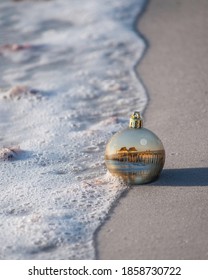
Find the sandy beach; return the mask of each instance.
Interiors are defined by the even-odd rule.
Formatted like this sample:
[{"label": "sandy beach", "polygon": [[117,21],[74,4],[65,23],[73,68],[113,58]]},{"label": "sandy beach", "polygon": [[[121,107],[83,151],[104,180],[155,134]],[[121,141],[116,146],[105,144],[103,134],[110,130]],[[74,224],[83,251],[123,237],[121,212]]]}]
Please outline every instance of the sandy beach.
[{"label": "sandy beach", "polygon": [[[178,0],[150,0],[145,7],[146,0],[99,0],[13,1],[1,0],[0,5],[0,110],[0,216],[0,259],[84,259],[208,259],[208,173],[207,138],[208,60],[207,56],[208,46],[208,1]],[[108,172],[104,162],[106,144],[113,134],[128,126],[130,114],[136,111],[144,112],[144,127],[154,131],[163,142],[166,152],[166,160],[164,170],[159,180],[153,183],[130,188]],[[144,150],[139,156],[137,143],[147,144],[145,137],[128,147],[132,161],[137,161],[137,170],[142,169],[141,176],[147,174],[143,164]],[[158,158],[163,165],[164,150],[161,145],[154,149],[154,159],[145,147],[147,167],[154,163],[158,167]],[[131,165],[124,162],[119,169],[129,171]],[[118,160],[114,156],[117,152],[109,155],[109,160]],[[138,62],[137,73],[134,66]],[[139,33],[135,32],[138,25]]]},{"label": "sandy beach", "polygon": [[149,47],[138,67],[138,72],[149,94],[149,102],[144,115],[144,126],[157,134],[163,142],[166,152],[166,160],[164,170],[159,180],[150,184],[133,187],[123,195],[113,208],[107,220],[97,233],[95,239],[98,259],[208,259],[208,170],[207,166],[208,160],[208,147],[207,143],[208,127],[207,117],[208,107],[208,81],[207,77],[208,69],[208,38],[207,34],[208,26],[208,2],[204,0],[197,1],[189,0],[156,0],[150,1],[138,25],[139,30],[147,40]]}]

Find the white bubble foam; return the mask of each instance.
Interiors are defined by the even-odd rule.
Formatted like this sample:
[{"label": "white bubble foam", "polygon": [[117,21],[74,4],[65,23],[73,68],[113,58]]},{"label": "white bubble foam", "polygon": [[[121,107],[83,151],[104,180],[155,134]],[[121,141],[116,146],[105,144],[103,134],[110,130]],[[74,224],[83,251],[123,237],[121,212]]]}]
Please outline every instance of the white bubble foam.
[{"label": "white bubble foam", "polygon": [[3,99],[0,92],[0,125],[2,134],[0,136],[0,147],[18,145],[25,153],[14,161],[0,161],[0,176],[0,259],[92,259],[96,256],[93,244],[93,236],[96,230],[104,220],[113,203],[126,188],[124,184],[107,173],[104,161],[104,152],[106,143],[113,133],[128,125],[128,116],[135,110],[143,111],[147,101],[145,91],[135,74],[133,67],[144,51],[144,41],[133,31],[133,23],[144,4],[144,0],[92,0],[88,1],[74,0],[55,0],[53,1],[24,1],[20,2],[2,1],[0,7],[2,11],[0,15],[0,30],[4,29],[7,37],[3,44],[20,43],[28,43],[32,48],[17,51],[3,50],[0,57],[4,62],[0,67],[2,74],[0,78],[1,86],[8,87],[25,84],[44,93],[41,99],[32,99],[25,96],[19,100]]}]

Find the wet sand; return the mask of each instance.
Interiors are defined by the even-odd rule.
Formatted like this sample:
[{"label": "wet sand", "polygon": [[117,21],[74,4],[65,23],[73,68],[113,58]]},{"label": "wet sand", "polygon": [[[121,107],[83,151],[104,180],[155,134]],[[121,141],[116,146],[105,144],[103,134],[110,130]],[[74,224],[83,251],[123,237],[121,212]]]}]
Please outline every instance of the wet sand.
[{"label": "wet sand", "polygon": [[154,131],[161,139],[166,150],[166,161],[164,170],[159,180],[151,184],[132,187],[117,203],[110,213],[109,218],[97,233],[95,240],[97,251],[97,258],[102,259],[208,259],[208,147],[207,143],[208,127],[207,117],[208,107],[208,81],[207,77],[208,69],[208,2],[204,0],[155,0],[150,2],[139,23],[139,31],[148,39],[149,46],[143,60],[139,63],[138,71],[147,89],[149,96],[149,102],[144,117],[144,126]]}]

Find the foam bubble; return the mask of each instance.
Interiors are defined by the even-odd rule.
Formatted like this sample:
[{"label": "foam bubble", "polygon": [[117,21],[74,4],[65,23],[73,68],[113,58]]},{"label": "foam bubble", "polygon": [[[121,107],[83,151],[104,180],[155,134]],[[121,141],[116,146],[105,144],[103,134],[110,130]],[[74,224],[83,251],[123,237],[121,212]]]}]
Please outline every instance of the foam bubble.
[{"label": "foam bubble", "polygon": [[10,52],[2,50],[0,59],[4,62],[0,67],[2,74],[0,78],[1,85],[6,88],[26,84],[31,88],[37,88],[42,92],[47,93],[43,99],[29,98],[29,94],[23,94],[20,100],[13,98],[5,99],[0,97],[0,106],[1,118],[0,123],[2,134],[0,140],[1,147],[8,147],[18,144],[25,153],[24,157],[15,161],[0,161],[0,188],[1,192],[0,203],[0,259],[92,259],[96,256],[93,244],[93,234],[104,220],[113,203],[127,187],[122,182],[107,173],[104,163],[104,151],[106,143],[113,133],[127,125],[129,114],[135,110],[143,111],[147,98],[144,89],[133,71],[134,65],[143,53],[144,43],[132,29],[135,18],[144,5],[144,0],[105,0],[92,0],[88,1],[74,0],[56,0],[52,1],[23,1],[16,3],[9,1],[1,1],[0,30],[4,30],[4,44],[30,44],[30,48]]}]

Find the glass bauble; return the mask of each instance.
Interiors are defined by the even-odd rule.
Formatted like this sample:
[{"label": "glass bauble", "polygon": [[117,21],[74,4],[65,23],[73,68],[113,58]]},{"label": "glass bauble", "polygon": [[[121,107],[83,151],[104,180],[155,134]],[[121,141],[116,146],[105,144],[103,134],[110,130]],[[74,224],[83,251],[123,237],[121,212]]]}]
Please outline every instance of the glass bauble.
[{"label": "glass bauble", "polygon": [[157,179],[161,172],[164,165],[165,159],[165,153],[163,145],[160,139],[151,131],[147,129],[142,127],[142,120],[139,112],[135,112],[131,117],[129,127],[117,133],[111,138],[106,147],[105,158],[106,165],[111,174],[120,177],[127,183],[132,185],[148,183]]}]

